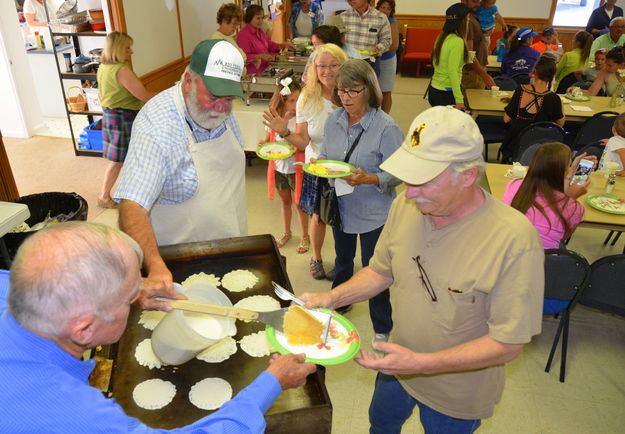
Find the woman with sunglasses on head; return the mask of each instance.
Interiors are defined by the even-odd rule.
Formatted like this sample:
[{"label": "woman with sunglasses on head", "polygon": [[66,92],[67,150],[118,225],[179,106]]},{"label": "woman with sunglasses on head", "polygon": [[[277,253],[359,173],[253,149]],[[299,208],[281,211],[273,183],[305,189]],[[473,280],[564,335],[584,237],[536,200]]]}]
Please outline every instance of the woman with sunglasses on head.
[{"label": "woman with sunglasses on head", "polygon": [[463,66],[469,61],[465,37],[467,29],[467,17],[469,10],[466,4],[456,3],[447,9],[445,22],[442,33],[437,37],[433,50],[432,61],[434,72],[428,93],[428,100],[431,106],[441,106],[451,105],[461,110],[465,110],[464,97],[461,89],[462,73]]},{"label": "woman with sunglasses on head", "polygon": [[[335,44],[329,43],[320,46],[315,50],[312,59],[312,65],[307,72],[306,86],[302,90],[296,105],[296,122],[295,131],[290,131],[288,127],[288,121],[282,117],[274,110],[264,112],[265,125],[278,133],[284,140],[298,149],[305,151],[305,161],[308,162],[317,158],[324,139],[324,128],[329,115],[336,107],[333,101],[334,91],[336,84],[335,76],[340,67],[347,59],[345,52]],[[326,278],[321,252],[326,232],[326,224],[319,220],[319,178],[305,173],[303,178],[301,196],[299,206],[310,218],[310,239],[304,238],[298,248],[298,253],[306,253],[312,243],[312,256],[309,267],[311,276],[318,280]]]},{"label": "woman with sunglasses on head", "polygon": [[[334,101],[340,108],[331,113],[327,120],[319,159],[340,160],[347,162],[355,167],[350,176],[328,180],[337,193],[341,226],[333,228],[335,244],[335,274],[332,287],[336,287],[353,276],[357,240],[360,239],[362,267],[367,266],[388,215],[391,204],[395,196],[395,188],[401,181],[379,168],[380,164],[402,145],[403,132],[390,116],[380,109],[382,102],[382,94],[373,68],[364,60],[350,59],[342,65],[336,75],[337,88],[335,92]],[[376,340],[386,341],[392,328],[391,309],[388,289],[368,301]]]}]

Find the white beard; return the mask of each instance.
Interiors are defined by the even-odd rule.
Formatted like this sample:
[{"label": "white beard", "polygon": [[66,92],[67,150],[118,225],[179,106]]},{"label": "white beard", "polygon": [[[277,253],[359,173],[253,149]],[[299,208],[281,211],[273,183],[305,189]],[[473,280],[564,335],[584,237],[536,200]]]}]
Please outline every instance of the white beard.
[{"label": "white beard", "polygon": [[191,90],[186,99],[187,108],[192,119],[196,123],[204,129],[211,130],[221,125],[230,114],[230,110],[223,113],[215,111],[202,109],[197,101],[197,89],[195,81],[193,80]]}]

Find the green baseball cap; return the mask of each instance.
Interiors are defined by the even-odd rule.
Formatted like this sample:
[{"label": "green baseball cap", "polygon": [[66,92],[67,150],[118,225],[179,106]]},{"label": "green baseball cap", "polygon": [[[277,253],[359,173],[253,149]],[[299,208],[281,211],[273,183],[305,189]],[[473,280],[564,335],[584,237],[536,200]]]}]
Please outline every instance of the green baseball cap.
[{"label": "green baseball cap", "polygon": [[212,39],[200,42],[195,48],[191,56],[190,63],[190,69],[201,76],[208,90],[215,96],[238,96],[242,98],[244,97],[241,84],[241,78],[244,68],[244,61],[242,56],[238,49],[231,43],[224,39]]}]

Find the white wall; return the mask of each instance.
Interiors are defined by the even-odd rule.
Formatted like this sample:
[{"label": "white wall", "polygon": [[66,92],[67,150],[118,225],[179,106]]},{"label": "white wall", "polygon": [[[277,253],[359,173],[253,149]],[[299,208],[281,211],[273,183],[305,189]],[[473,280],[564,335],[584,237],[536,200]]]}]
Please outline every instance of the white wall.
[{"label": "white wall", "polygon": [[202,40],[209,39],[212,34],[218,27],[216,20],[217,11],[223,2],[214,0],[208,2],[205,0],[180,0],[179,4],[180,10],[181,26],[183,34],[184,56],[190,56],[195,46]]},{"label": "white wall", "polygon": [[124,0],[124,11],[128,33],[134,40],[132,61],[134,72],[139,76],[155,70],[167,64],[179,59],[181,55],[178,26],[175,4],[174,0]]},{"label": "white wall", "polygon": [[42,124],[42,116],[32,82],[31,74],[24,47],[24,43],[18,20],[14,2],[0,1],[0,129],[3,135],[9,137],[30,137],[36,128]]}]

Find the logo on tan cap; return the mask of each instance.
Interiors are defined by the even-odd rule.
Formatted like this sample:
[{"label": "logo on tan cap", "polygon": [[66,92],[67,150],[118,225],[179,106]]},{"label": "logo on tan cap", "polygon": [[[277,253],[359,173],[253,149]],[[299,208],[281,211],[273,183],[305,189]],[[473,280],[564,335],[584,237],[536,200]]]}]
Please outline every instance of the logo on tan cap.
[{"label": "logo on tan cap", "polygon": [[421,142],[421,134],[424,129],[426,126],[425,122],[418,127],[414,130],[410,140],[410,143],[413,148],[419,146]]}]

